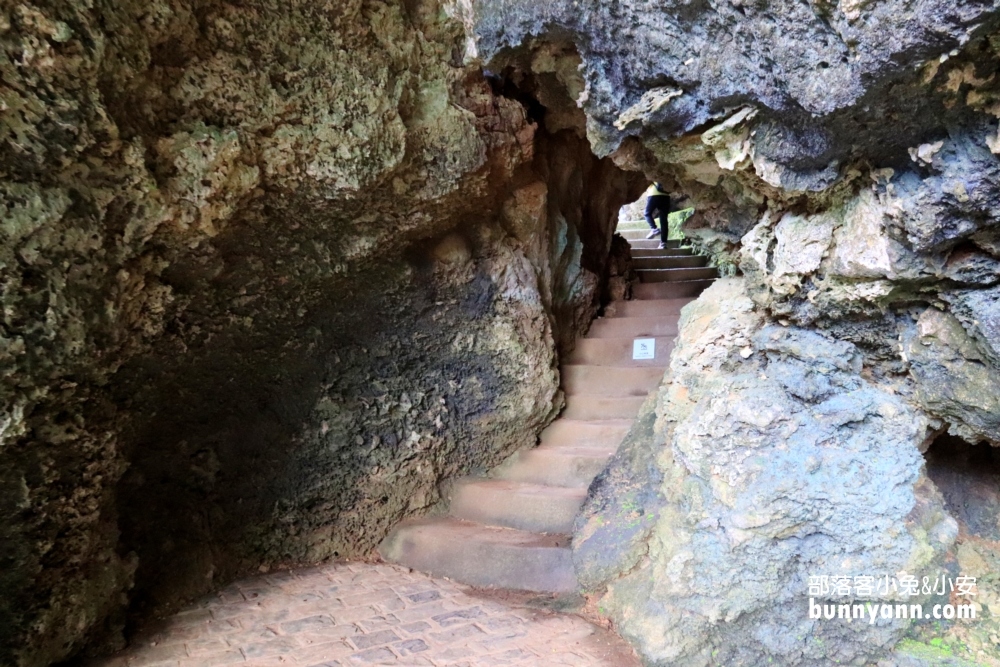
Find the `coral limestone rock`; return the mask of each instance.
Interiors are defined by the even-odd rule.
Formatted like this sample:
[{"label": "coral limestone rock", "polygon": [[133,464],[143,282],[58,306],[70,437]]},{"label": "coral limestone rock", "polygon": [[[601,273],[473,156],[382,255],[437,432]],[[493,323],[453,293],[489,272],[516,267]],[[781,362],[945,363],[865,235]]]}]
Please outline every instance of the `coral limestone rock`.
[{"label": "coral limestone rock", "polygon": [[[649,664],[915,664],[912,643],[885,657],[907,630],[904,622],[840,625],[809,619],[806,590],[810,575],[928,572],[951,546],[956,528],[921,465],[945,431],[973,448],[1000,444],[1000,316],[997,305],[1000,276],[1000,5],[990,0],[603,1],[599,0],[159,0],[92,3],[36,0],[0,6],[0,546],[0,664],[37,667],[122,646],[123,629],[262,567],[366,556],[398,521],[438,509],[442,486],[531,445],[564,406],[558,370],[609,297],[633,293],[628,247],[613,236],[616,213],[655,179],[696,210],[682,227],[688,242],[713,263],[692,271],[731,275],[686,308],[666,380],[591,491],[574,544],[577,572]],[[966,521],[955,558],[969,564],[998,562],[989,548],[972,543]],[[567,410],[575,418],[636,408],[641,396],[612,406],[583,400]],[[996,656],[988,630],[962,630],[962,643]]]},{"label": "coral limestone rock", "polygon": [[434,506],[444,480],[499,461],[535,438],[560,408],[558,352],[568,350],[599,308],[614,212],[629,199],[635,180],[590,152],[578,133],[548,134],[519,101],[492,92],[478,64],[460,62],[467,36],[461,20],[435,2],[184,2],[63,3],[41,1],[0,7],[0,291],[3,325],[0,335],[0,537],[5,559],[0,579],[0,664],[34,667],[121,645],[127,612],[143,619],[261,567],[367,555],[396,521]]},{"label": "coral limestone rock", "polygon": [[[764,324],[753,310],[740,279],[722,280],[684,311],[681,332],[671,366],[671,386],[660,393],[651,447],[657,454],[655,471],[643,472],[640,482],[663,497],[655,519],[645,520],[645,559],[622,558],[617,573],[599,582],[607,587],[602,602],[622,632],[652,665],[744,664],[830,665],[875,658],[906,630],[906,621],[876,625],[822,622],[809,619],[809,582],[811,576],[925,574],[937,565],[958,534],[955,521],[944,512],[939,496],[923,475],[920,448],[931,424],[908,404],[861,377],[861,357],[854,345],[805,330]],[[621,458],[598,484],[597,494],[632,493],[637,482],[615,474]],[[579,526],[577,551],[586,549],[601,509],[591,501]],[[747,345],[754,353],[739,354]]]}]

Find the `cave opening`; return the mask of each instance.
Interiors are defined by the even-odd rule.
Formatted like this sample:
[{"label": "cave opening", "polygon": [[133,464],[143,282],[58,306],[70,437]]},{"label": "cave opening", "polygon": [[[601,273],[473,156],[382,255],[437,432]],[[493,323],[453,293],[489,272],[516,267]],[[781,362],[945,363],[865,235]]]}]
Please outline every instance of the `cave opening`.
[{"label": "cave opening", "polygon": [[964,534],[992,541],[1000,540],[1000,450],[985,443],[974,444],[957,436],[946,433],[936,438],[925,453],[927,473],[944,497],[946,508],[959,523]]},{"label": "cave opening", "polygon": [[[681,241],[686,238],[682,225],[695,214],[696,209],[688,199],[686,195],[678,192],[670,191],[671,211],[667,217],[668,232],[667,240]],[[648,198],[654,188],[651,183],[638,199],[622,206],[619,210],[618,219],[619,225],[638,222],[645,222],[644,214]],[[658,214],[654,218],[658,225],[662,225],[663,221]]]}]

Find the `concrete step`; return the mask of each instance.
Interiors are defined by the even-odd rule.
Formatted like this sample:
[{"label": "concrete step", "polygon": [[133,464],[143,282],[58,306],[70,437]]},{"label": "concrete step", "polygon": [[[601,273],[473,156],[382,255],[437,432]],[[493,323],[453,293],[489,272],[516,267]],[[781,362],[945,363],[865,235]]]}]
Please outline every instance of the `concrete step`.
[{"label": "concrete step", "polygon": [[647,337],[668,336],[676,336],[678,329],[679,314],[669,314],[664,316],[654,317],[622,317],[600,318],[592,323],[587,339],[624,338],[630,339]]},{"label": "concrete step", "polygon": [[713,280],[691,280],[678,282],[643,283],[633,284],[633,298],[639,300],[660,300],[697,297],[703,291],[712,284]]},{"label": "concrete step", "polygon": [[616,231],[620,232],[624,231],[640,229],[648,230],[649,228],[645,220],[636,220],[634,221],[619,222]]},{"label": "concrete step", "polygon": [[667,248],[663,249],[653,248],[638,248],[632,247],[631,252],[633,259],[647,258],[652,257],[683,257],[692,256],[693,252],[692,248]]},{"label": "concrete step", "polygon": [[493,472],[493,476],[498,479],[554,487],[587,488],[596,476],[602,471],[620,443],[620,440],[609,440],[604,447],[541,447],[520,451]]},{"label": "concrete step", "polygon": [[572,532],[573,522],[586,497],[587,486],[574,487],[552,486],[500,479],[469,478],[457,482],[452,488],[449,509],[450,515],[457,519],[533,532],[562,534]]},{"label": "concrete step", "polygon": [[709,257],[697,255],[684,256],[646,257],[633,258],[633,267],[637,270],[663,269],[680,268],[696,268],[705,267],[709,261]]},{"label": "concrete step", "polygon": [[[634,338],[589,338],[579,340],[573,352],[569,355],[568,364],[585,365],[631,367],[664,367],[668,365],[676,334],[676,317],[675,319],[675,332],[669,335],[656,334],[652,336],[640,335],[635,338],[655,338],[654,358],[646,360],[633,359],[633,346]],[[611,321],[627,318],[611,318]]]},{"label": "concrete step", "polygon": [[678,316],[683,307],[694,300],[692,297],[683,299],[665,299],[618,301],[611,303],[606,310],[606,317],[655,317],[671,315]]},{"label": "concrete step", "polygon": [[[640,229],[620,230],[619,228],[618,233],[624,237],[625,239],[630,241],[635,240],[644,240],[651,230],[647,226]],[[657,235],[654,239],[659,240],[659,232],[657,229]]]},{"label": "concrete step", "polygon": [[[633,250],[636,249],[658,249],[660,241],[656,239],[647,240],[643,239],[630,239],[629,244]],[[680,248],[681,241],[677,240],[672,240],[667,242],[667,248]]]},{"label": "concrete step", "polygon": [[615,420],[634,419],[638,413],[646,396],[622,397],[608,397],[585,395],[575,395],[566,397],[566,407],[561,416],[565,420]]},{"label": "concrete step", "polygon": [[570,539],[567,535],[547,535],[465,522],[454,519],[426,519],[400,524],[380,545],[379,552],[385,560],[440,577],[445,577],[467,585],[553,593],[574,593],[578,587],[571,560]]},{"label": "concrete step", "polygon": [[708,279],[713,279],[718,277],[718,270],[714,267],[706,267],[704,268],[686,268],[664,269],[638,270],[637,273],[641,282],[647,283],[658,282],[669,282],[688,281]]},{"label": "concrete step", "polygon": [[[560,418],[548,426],[540,435],[540,448],[553,449],[564,447],[572,449],[610,446],[616,449],[631,427],[633,422],[632,418],[622,419],[583,420]],[[635,417],[638,410],[631,417]]]},{"label": "concrete step", "polygon": [[589,365],[563,365],[562,370],[562,385],[566,395],[585,395],[610,398],[621,397],[644,397],[661,383],[666,367],[633,368]]}]

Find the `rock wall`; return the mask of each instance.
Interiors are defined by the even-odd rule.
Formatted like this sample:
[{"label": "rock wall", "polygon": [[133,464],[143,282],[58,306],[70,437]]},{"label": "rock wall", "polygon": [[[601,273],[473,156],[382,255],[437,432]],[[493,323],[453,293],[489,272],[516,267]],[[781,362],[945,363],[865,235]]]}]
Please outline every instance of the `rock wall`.
[{"label": "rock wall", "polygon": [[[958,533],[957,522],[945,512],[940,495],[922,472],[921,448],[933,433],[932,422],[898,396],[861,376],[862,356],[854,345],[799,328],[768,324],[746,293],[744,279],[722,279],[684,310],[669,377],[658,398],[655,424],[642,441],[656,453],[641,466],[633,443],[594,485],[588,509],[578,524],[576,554],[585,585],[608,588],[601,602],[623,633],[652,665],[742,664],[821,665],[860,664],[876,658],[905,634],[908,623],[901,620],[874,625],[809,619],[810,576],[882,576],[904,572],[923,577],[938,573]],[[602,544],[619,545],[617,557],[592,558],[590,552]]]},{"label": "rock wall", "polygon": [[70,3],[40,0],[0,6],[0,228],[3,384],[0,388],[0,664],[45,666],[81,652],[118,646],[129,609],[137,620],[253,569],[339,557],[366,557],[395,520],[434,508],[439,483],[453,475],[491,466],[534,437],[560,408],[557,363],[599,306],[617,207],[637,195],[634,182],[609,160],[594,157],[578,129],[541,127],[514,90],[494,91],[476,63],[463,63],[466,29],[453,10],[430,0]]},{"label": "rock wall", "polygon": [[931,147],[955,130],[973,130],[977,144],[986,147],[986,134],[996,134],[995,30],[997,3],[979,1],[910,3],[892,0],[875,3],[847,2],[631,2],[607,3],[561,0],[540,6],[525,0],[467,2],[466,17],[478,36],[469,52],[497,64],[533,62],[531,54],[571,49],[579,63],[575,98],[587,117],[587,134],[597,155],[613,155],[617,163],[691,195],[698,214],[686,225],[688,237],[696,236],[726,264],[734,263],[739,240],[771,208],[827,208],[837,197],[866,186],[873,172],[912,170],[921,145]]},{"label": "rock wall", "polygon": [[651,665],[931,664],[942,656],[914,649],[933,637],[935,645],[962,646],[962,660],[998,665],[997,614],[971,625],[884,624],[869,628],[808,622],[802,579],[850,553],[843,570],[988,571],[999,545],[975,532],[954,501],[944,504],[923,470],[922,452],[945,433],[978,448],[997,444],[996,292],[1000,251],[997,245],[999,6],[994,2],[636,2],[488,1],[468,3],[465,16],[478,37],[470,51],[497,66],[529,67],[554,49],[577,58],[577,102],[587,117],[587,135],[596,153],[691,196],[697,212],[683,230],[725,273],[740,272],[742,280],[710,290],[688,314],[667,380],[674,386],[641,417],[620,456],[593,489],[575,535],[579,574]]},{"label": "rock wall", "polygon": [[[2,313],[0,411],[0,663],[39,666],[118,644],[129,608],[140,618],[248,570],[331,557],[364,556],[396,519],[434,508],[440,481],[493,463],[534,437],[559,408],[557,362],[607,296],[628,294],[626,252],[609,259],[615,215],[652,178],[689,195],[698,212],[684,227],[726,273],[738,268],[745,278],[718,286],[687,315],[668,390],[646,409],[622,456],[598,483],[580,525],[577,549],[602,555],[599,568],[580,572],[650,664],[829,664],[880,660],[905,633],[922,641],[923,630],[894,622],[863,629],[805,622],[800,612],[802,578],[849,553],[852,570],[905,568],[927,572],[953,556],[961,567],[988,571],[996,545],[972,533],[965,513],[956,526],[923,470],[920,451],[939,435],[997,445],[998,160],[998,3],[987,0],[850,2],[425,0],[64,2],[41,0],[0,6],[0,263]],[[986,630],[938,629],[988,661],[994,659]],[[788,602],[775,616],[764,613],[772,598]],[[592,522],[602,511],[615,518],[599,531]],[[908,665],[919,659],[896,651],[888,660]],[[892,488],[876,505],[864,494]]]}]

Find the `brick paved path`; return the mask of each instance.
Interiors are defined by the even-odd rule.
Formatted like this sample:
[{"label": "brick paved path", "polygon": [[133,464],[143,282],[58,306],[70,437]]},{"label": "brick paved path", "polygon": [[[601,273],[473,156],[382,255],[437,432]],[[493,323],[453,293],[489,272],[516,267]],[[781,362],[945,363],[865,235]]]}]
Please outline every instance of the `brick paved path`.
[{"label": "brick paved path", "polygon": [[94,664],[98,667],[213,667],[219,665],[328,667],[358,665],[469,666],[510,665],[514,666],[631,667],[640,664],[620,638],[574,615],[559,614],[526,607],[449,582],[390,565],[340,564],[261,576],[237,583],[168,619],[123,654]]}]

